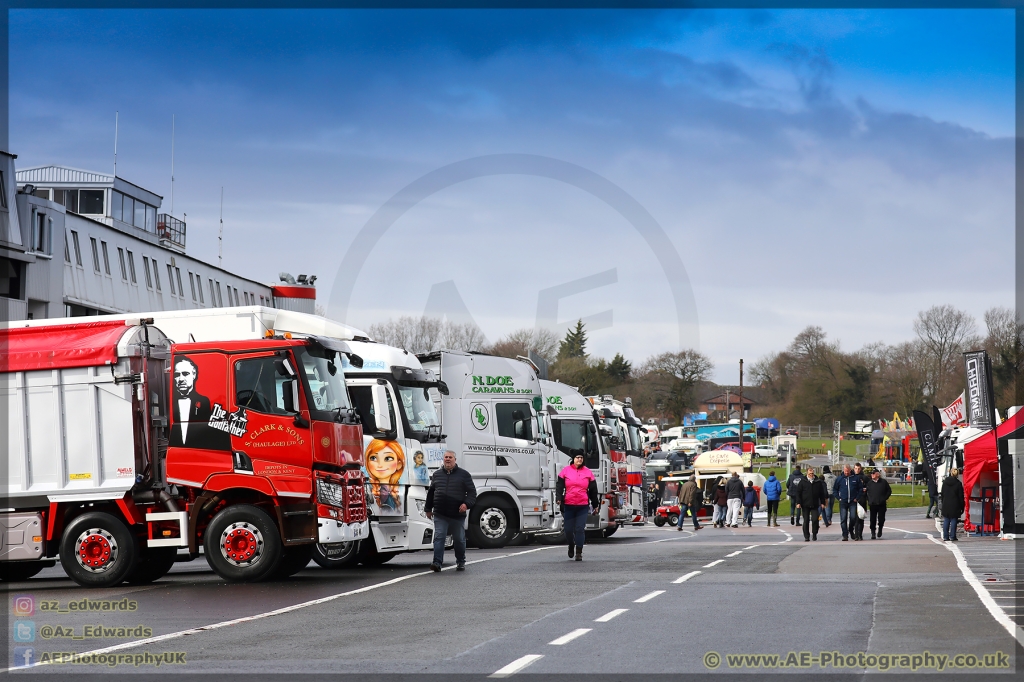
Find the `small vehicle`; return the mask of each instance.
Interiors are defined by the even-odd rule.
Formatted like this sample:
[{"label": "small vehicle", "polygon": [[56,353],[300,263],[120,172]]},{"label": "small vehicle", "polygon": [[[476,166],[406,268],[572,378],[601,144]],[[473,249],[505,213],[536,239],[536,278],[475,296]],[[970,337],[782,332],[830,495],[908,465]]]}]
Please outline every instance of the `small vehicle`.
[{"label": "small vehicle", "polygon": [[769,445],[757,445],[754,450],[754,458],[775,458],[777,454],[776,450]]},{"label": "small vehicle", "polygon": [[796,450],[788,443],[782,443],[779,447],[777,456],[776,457],[776,461],[781,462],[785,462],[788,456],[791,461],[796,461]]},{"label": "small vehicle", "polygon": [[785,435],[799,436],[799,431],[796,429],[788,429],[785,431]]}]

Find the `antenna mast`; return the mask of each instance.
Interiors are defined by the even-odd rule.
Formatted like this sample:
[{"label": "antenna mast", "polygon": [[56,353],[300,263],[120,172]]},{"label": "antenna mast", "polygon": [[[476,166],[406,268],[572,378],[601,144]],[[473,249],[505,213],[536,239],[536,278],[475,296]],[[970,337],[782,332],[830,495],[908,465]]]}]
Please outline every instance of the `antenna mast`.
[{"label": "antenna mast", "polygon": [[170,212],[172,216],[174,213],[173,209],[174,205],[174,152],[175,130],[175,115],[172,113],[172,134],[171,157],[171,177],[170,200]]},{"label": "antenna mast", "polygon": [[218,241],[218,256],[219,264],[222,268],[222,257],[223,235],[223,196],[224,190],[222,185],[221,190],[220,213],[220,219]]},{"label": "antenna mast", "polygon": [[116,178],[117,152],[118,130],[118,125],[119,111],[115,111],[115,130],[114,153],[114,175]]}]

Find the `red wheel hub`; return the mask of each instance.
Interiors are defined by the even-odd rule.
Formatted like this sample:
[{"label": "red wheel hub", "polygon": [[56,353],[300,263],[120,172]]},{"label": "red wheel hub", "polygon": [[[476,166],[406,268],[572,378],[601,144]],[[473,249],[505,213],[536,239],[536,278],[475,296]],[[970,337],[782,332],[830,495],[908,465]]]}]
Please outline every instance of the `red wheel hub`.
[{"label": "red wheel hub", "polygon": [[230,559],[236,562],[245,562],[251,560],[258,550],[258,540],[255,534],[247,528],[235,528],[227,534],[223,547],[226,556]]},{"label": "red wheel hub", "polygon": [[112,549],[108,540],[100,534],[91,534],[82,540],[79,546],[79,554],[82,565],[95,569],[100,568],[107,564],[111,558]]}]

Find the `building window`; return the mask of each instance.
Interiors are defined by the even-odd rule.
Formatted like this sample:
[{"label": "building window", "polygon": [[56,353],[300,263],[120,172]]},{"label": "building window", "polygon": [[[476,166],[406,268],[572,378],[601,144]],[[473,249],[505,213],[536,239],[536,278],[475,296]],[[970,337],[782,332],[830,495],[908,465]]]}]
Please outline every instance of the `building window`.
[{"label": "building window", "polygon": [[79,191],[79,206],[81,214],[98,215],[104,215],[104,190],[89,190],[83,189]]},{"label": "building window", "polygon": [[64,235],[65,237],[64,241],[65,243],[65,248],[64,252],[65,258],[65,262],[70,264],[71,262],[67,236],[66,231]]},{"label": "building window", "polygon": [[106,275],[110,275],[111,274],[109,262],[108,247],[107,242],[101,241],[102,252],[104,268]]},{"label": "building window", "polygon": [[146,205],[137,200],[134,203],[134,219],[133,223],[135,227],[145,229]]},{"label": "building window", "polygon": [[120,247],[118,247],[118,252],[120,264],[120,268],[122,279],[127,282],[128,279],[124,254],[124,250]]},{"label": "building window", "polygon": [[216,283],[217,297],[217,301],[218,307],[224,307],[221,284],[218,280]]},{"label": "building window", "polygon": [[243,292],[244,302],[245,300],[245,305],[248,306],[250,305],[249,293],[247,292]]},{"label": "building window", "polygon": [[54,201],[66,207],[68,211],[78,213],[78,190],[55,190],[54,195]]},{"label": "building window", "polygon": [[134,199],[125,195],[123,198],[123,216],[122,221],[130,225],[133,224]]},{"label": "building window", "polygon": [[236,306],[240,306],[241,304],[238,291],[237,288],[234,288],[234,294],[235,304]]},{"label": "building window", "polygon": [[6,190],[6,186],[5,179],[3,175],[3,171],[0,171],[0,208],[6,209],[8,208]]},{"label": "building window", "polygon": [[21,299],[22,279],[22,270],[23,264],[18,261],[0,257],[0,297],[4,297],[16,299]]},{"label": "building window", "polygon": [[111,191],[111,215],[115,220],[123,221],[123,215],[122,211],[123,201],[123,195],[119,192]]},{"label": "building window", "polygon": [[137,285],[137,280],[135,266],[134,261],[133,252],[127,249],[127,257],[130,280],[133,285]]},{"label": "building window", "polygon": [[214,286],[214,282],[212,278],[208,280],[209,282],[209,289],[211,296],[211,305],[216,306],[217,302],[216,292]]},{"label": "building window", "polygon": [[145,226],[146,231],[156,234],[156,209],[152,206],[146,205]]},{"label": "building window", "polygon": [[80,246],[78,233],[75,231],[71,231],[74,252],[75,254],[75,261],[78,266],[82,266],[82,263],[80,251]]},{"label": "building window", "polygon": [[261,295],[259,296],[260,306],[264,306],[265,302],[264,296]]},{"label": "building window", "polygon": [[199,301],[201,304],[205,305],[204,295],[201,283],[201,276],[197,274],[196,277],[196,288],[198,291]]},{"label": "building window", "polygon": [[172,266],[170,264],[166,264],[169,283],[169,289],[172,295],[176,294],[173,276]]},{"label": "building window", "polygon": [[176,267],[175,270],[176,279],[178,287],[178,293],[180,297],[184,298],[184,289],[182,284],[182,280],[180,270],[181,269]]},{"label": "building window", "polygon": [[197,300],[194,274],[190,271],[188,272],[189,276],[191,293],[193,301]]},{"label": "building window", "polygon": [[150,267],[149,258],[143,255],[143,266],[145,274],[146,283],[146,287],[151,289],[153,287],[151,279]]},{"label": "building window", "polygon": [[50,244],[50,230],[52,230],[52,218],[48,218],[45,213],[37,213],[32,246],[35,251],[42,253],[50,253],[49,242]]},{"label": "building window", "polygon": [[155,286],[157,291],[161,291],[161,285],[158,264],[157,260],[154,258],[152,261],[152,267]]},{"label": "building window", "polygon": [[94,271],[98,273],[101,272],[100,263],[98,244],[97,240],[91,236],[90,238],[91,247],[94,264]]}]

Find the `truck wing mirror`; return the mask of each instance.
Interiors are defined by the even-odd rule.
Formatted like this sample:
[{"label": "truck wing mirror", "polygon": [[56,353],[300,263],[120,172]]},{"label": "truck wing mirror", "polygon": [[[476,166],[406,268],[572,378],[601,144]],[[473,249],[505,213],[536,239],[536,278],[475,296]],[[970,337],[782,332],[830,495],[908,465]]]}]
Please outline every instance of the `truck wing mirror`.
[{"label": "truck wing mirror", "polygon": [[298,381],[293,379],[283,382],[282,387],[282,397],[285,410],[290,413],[298,413],[300,404],[299,400]]},{"label": "truck wing mirror", "polygon": [[596,435],[597,431],[596,425],[591,421],[587,423],[587,427],[589,432]]},{"label": "truck wing mirror", "polygon": [[449,389],[447,385],[444,381],[438,381],[438,386],[437,386],[439,393],[446,396],[449,395]]},{"label": "truck wing mirror", "polygon": [[387,389],[386,386],[378,383],[371,387],[372,401],[374,414],[373,416],[378,432],[387,432],[391,431],[393,427],[391,423],[390,412],[388,405]]}]

